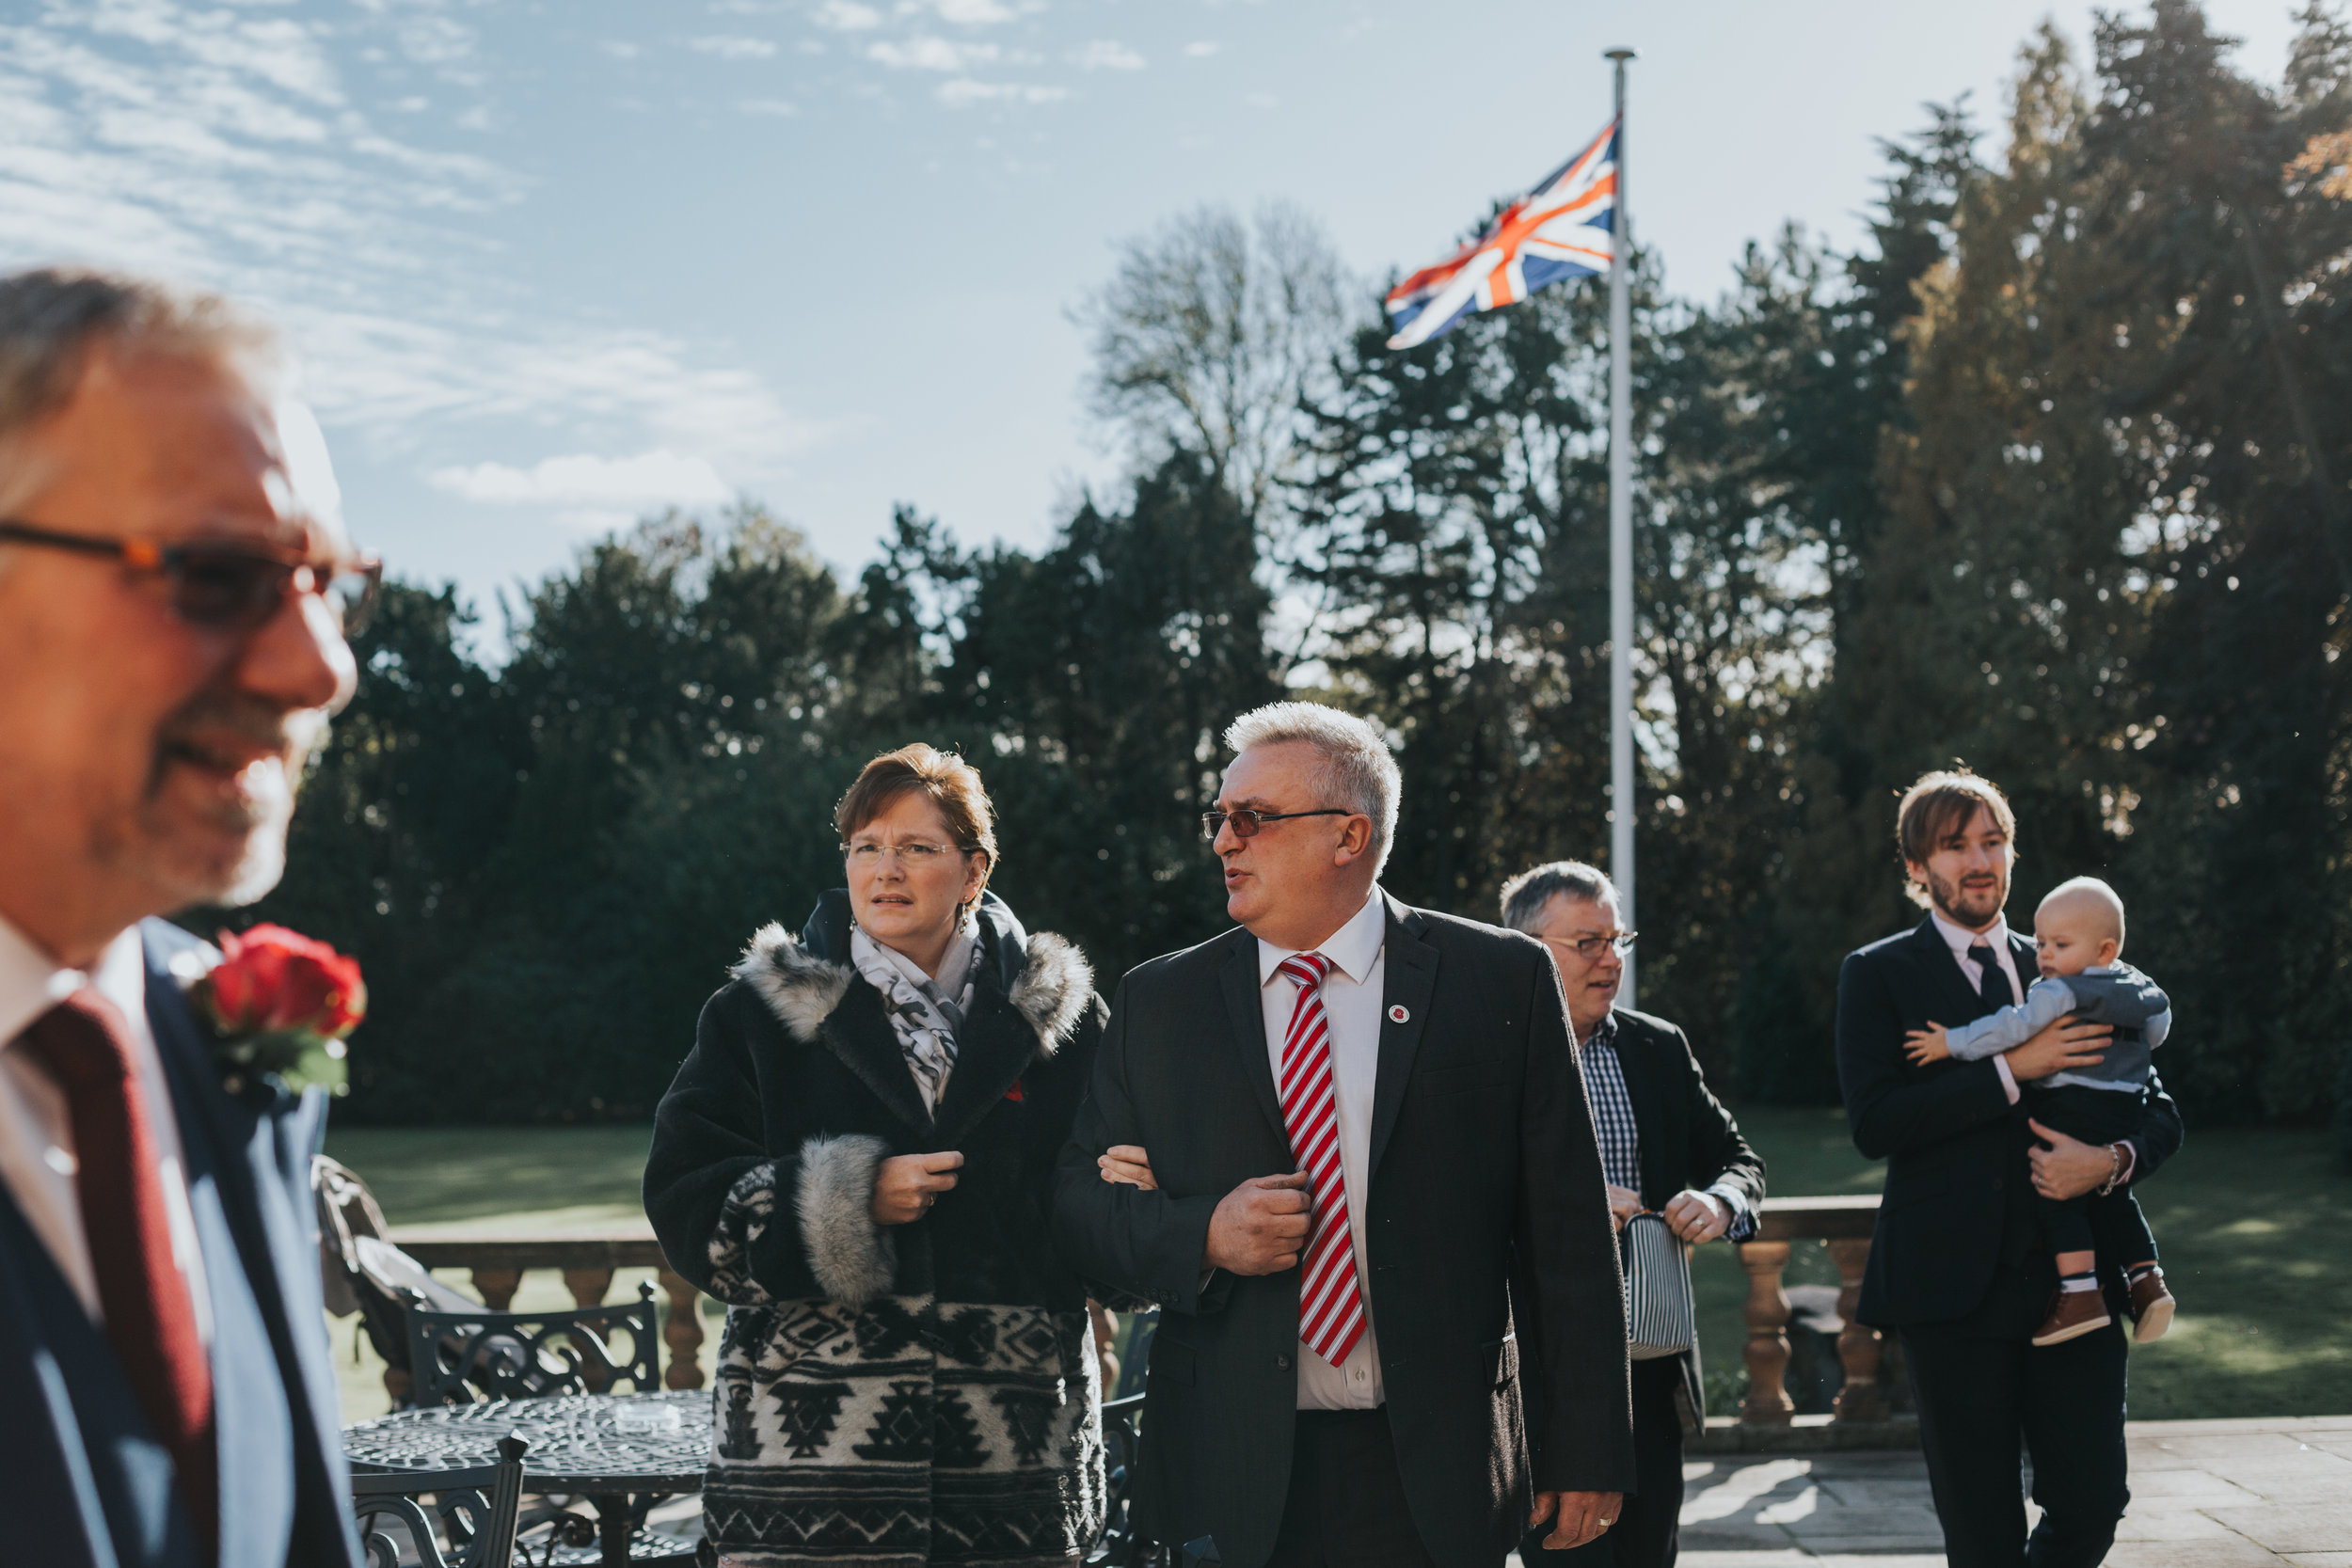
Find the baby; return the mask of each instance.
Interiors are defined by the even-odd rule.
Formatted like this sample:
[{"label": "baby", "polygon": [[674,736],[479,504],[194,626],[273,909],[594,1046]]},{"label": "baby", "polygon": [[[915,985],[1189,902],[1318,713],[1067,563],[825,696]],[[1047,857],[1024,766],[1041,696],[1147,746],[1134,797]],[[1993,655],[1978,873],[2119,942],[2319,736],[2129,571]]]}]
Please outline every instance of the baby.
[{"label": "baby", "polygon": [[[1964,1025],[1911,1031],[1906,1050],[1915,1062],[1987,1058],[2012,1049],[2062,1017],[2114,1025],[2114,1035],[2095,1064],[2057,1073],[2030,1088],[2032,1117],[2050,1128],[2094,1145],[2113,1144],[2139,1132],[2153,1050],[2164,1041],[2172,1020],[2167,996],[2144,974],[2118,961],[2124,936],[2124,913],[2119,895],[2103,880],[2084,876],[2060,884],[2042,900],[2034,918],[2039,978],[2023,1002]],[[2039,1199],[2043,1238],[2055,1256],[2061,1281],[2049,1314],[2032,1340],[2037,1347],[2059,1343],[2104,1327],[2111,1321],[2096,1284],[2096,1255],[2126,1261],[2136,1340],[2156,1340],[2168,1331],[2176,1306],[2163,1280],[2153,1236],[2129,1188],[2105,1187],[2073,1199]]]}]

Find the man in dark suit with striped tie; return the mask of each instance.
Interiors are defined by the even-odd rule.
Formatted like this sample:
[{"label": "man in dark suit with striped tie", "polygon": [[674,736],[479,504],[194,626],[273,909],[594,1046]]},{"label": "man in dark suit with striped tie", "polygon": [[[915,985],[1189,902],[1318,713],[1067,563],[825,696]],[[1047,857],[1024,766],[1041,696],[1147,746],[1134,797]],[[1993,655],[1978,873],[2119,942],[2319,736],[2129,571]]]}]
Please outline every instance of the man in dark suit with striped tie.
[{"label": "man in dark suit with striped tie", "polygon": [[1142,1528],[1171,1544],[1211,1537],[1227,1567],[1495,1568],[1534,1515],[1558,1547],[1583,1544],[1613,1525],[1633,1470],[1620,1278],[1599,1159],[1557,977],[1541,945],[1527,937],[1397,904],[1375,885],[1396,819],[1399,774],[1384,742],[1363,721],[1317,705],[1286,702],[1243,716],[1227,733],[1235,756],[1208,820],[1237,931],[1141,966],[1124,978],[1058,1180],[1055,1230],[1066,1259],[1111,1299],[1159,1305],[1133,1497]]},{"label": "man in dark suit with striped tie", "polygon": [[[2054,1259],[2042,1240],[2033,1196],[2062,1198],[2150,1176],[2182,1143],[2179,1111],[2152,1074],[2142,1133],[2109,1146],[2086,1145],[2036,1122],[2025,1087],[2056,1072],[2098,1061],[2108,1026],[2062,1019],[2002,1056],[1913,1063],[1904,1049],[1908,1030],[1966,1022],[2022,1001],[2036,969],[2036,944],[2008,928],[2003,915],[2015,852],[2016,818],[1998,787],[1969,771],[1924,774],[1899,802],[1896,834],[1914,898],[1927,910],[1918,926],[1850,954],[1839,974],[1836,1041],[1841,1088],[1854,1141],[1864,1155],[1889,1164],[1856,1314],[1863,1323],[1900,1333],[1935,1503],[1953,1568],[2096,1568],[2126,1507],[2122,1259],[2100,1259],[2115,1319],[2106,1329],[2045,1348],[2031,1345],[2058,1284]],[[2018,1460],[2021,1445],[2030,1458],[2041,1519],[2028,1539]]]},{"label": "man in dark suit with striped tie", "polygon": [[219,299],[112,276],[46,270],[0,278],[0,1560],[45,1568],[304,1568],[356,1560],[307,1181],[325,1104],[259,1082],[226,1087],[182,992],[211,950],[154,916],[259,896],[278,879],[294,782],[356,675],[342,626],[374,578],[343,540],[316,422],[285,397],[267,335]]}]

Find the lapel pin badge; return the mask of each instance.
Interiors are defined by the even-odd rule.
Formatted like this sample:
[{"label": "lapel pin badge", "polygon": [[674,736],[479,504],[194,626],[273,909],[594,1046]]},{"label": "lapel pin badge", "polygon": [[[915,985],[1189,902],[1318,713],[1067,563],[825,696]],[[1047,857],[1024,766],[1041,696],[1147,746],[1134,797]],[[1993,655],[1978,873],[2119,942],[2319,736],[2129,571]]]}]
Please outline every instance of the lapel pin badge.
[{"label": "lapel pin badge", "polygon": [[1410,1017],[1409,1011],[1404,1005],[1393,1005],[1388,1010],[1388,1017],[1391,1022],[1402,1024],[1407,1022]]}]

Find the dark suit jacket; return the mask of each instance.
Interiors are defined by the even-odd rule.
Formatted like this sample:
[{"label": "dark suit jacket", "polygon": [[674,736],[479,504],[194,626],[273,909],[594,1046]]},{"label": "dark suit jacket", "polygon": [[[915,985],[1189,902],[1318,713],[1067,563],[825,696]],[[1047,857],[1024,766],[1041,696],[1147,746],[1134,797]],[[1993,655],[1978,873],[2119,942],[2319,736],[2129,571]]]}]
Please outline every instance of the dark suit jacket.
[{"label": "dark suit jacket", "polygon": [[[1865,1157],[1888,1160],[1884,1190],[1856,1314],[1862,1322],[1886,1328],[1947,1322],[1966,1316],[1984,1300],[1999,1267],[2021,1263],[2038,1241],[2029,1168],[2031,1089],[2011,1107],[1993,1059],[1913,1065],[1902,1049],[1909,1029],[1968,1022],[1990,1012],[1928,917],[1911,930],[1851,953],[1840,972],[1836,1039],[1842,1092],[1854,1141]],[[2133,1140],[2135,1182],[2152,1173],[2179,1148],[2184,1133],[2178,1109],[2152,1073],[2143,1129]],[[2030,985],[2035,970],[2034,943],[2011,932],[2009,939],[2019,977]]]},{"label": "dark suit jacket", "polygon": [[[1518,1540],[1530,1488],[1626,1490],[1633,1484],[1621,1281],[1590,1117],[1555,970],[1533,939],[1388,901],[1383,1006],[1406,1012],[1381,1025],[1366,1193],[1367,1254],[1361,1276],[1377,1334],[1388,1409],[1411,1514],[1438,1563],[1491,1565]],[[1255,1568],[1270,1554],[1285,1502],[1295,1426],[1298,1274],[1200,1279],[1211,1212],[1243,1180],[1295,1169],[1263,1037],[1256,938],[1239,930],[1134,970],[1120,985],[1091,1085],[1059,1169],[1055,1230],[1071,1266],[1111,1294],[1159,1303],[1134,1495],[1143,1528],[1170,1543],[1214,1535],[1229,1568]],[[1160,1191],[1103,1182],[1094,1159],[1113,1143],[1147,1148]],[[1544,1389],[1544,1423],[1531,1433],[1522,1424],[1519,1383]]]},{"label": "dark suit jacket", "polygon": [[201,950],[195,939],[162,922],[146,922],[149,1021],[170,1084],[208,1289],[220,1508],[217,1551],[199,1554],[188,1516],[172,1493],[172,1462],[141,1414],[112,1352],[5,1192],[0,1188],[0,1559],[49,1568],[192,1568],[208,1554],[224,1568],[313,1568],[358,1560],[321,1300],[309,1168],[325,1122],[325,1097],[315,1089],[301,1099],[259,1083],[234,1098],[225,1091],[170,967],[174,956]]},{"label": "dark suit jacket", "polygon": [[[1762,1200],[1765,1189],[1764,1163],[1740,1133],[1730,1114],[1708,1089],[1684,1031],[1663,1019],[1627,1008],[1616,1008],[1616,1052],[1633,1111],[1639,1140],[1642,1198],[1645,1208],[1661,1209],[1678,1192],[1724,1184],[1741,1193],[1752,1212]],[[1679,1357],[1692,1416],[1703,1417],[1705,1410],[1699,1352],[1695,1347]]]}]

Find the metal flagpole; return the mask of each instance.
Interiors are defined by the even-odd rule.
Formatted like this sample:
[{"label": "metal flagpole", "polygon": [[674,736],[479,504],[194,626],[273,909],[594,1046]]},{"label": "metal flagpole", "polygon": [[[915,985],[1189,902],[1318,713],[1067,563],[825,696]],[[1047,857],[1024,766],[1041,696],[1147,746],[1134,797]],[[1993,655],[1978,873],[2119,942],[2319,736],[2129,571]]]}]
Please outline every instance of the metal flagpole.
[{"label": "metal flagpole", "polygon": [[[1636,52],[1620,46],[1605,52],[1614,66],[1615,133],[1612,264],[1610,277],[1611,400],[1609,502],[1611,559],[1612,845],[1610,873],[1618,892],[1620,926],[1629,930],[1636,927],[1634,841],[1634,756],[1630,651],[1634,633],[1632,558],[1629,283],[1631,247],[1627,193],[1626,67]],[[1621,1005],[1635,1006],[1635,954],[1626,953],[1620,994]]]}]

